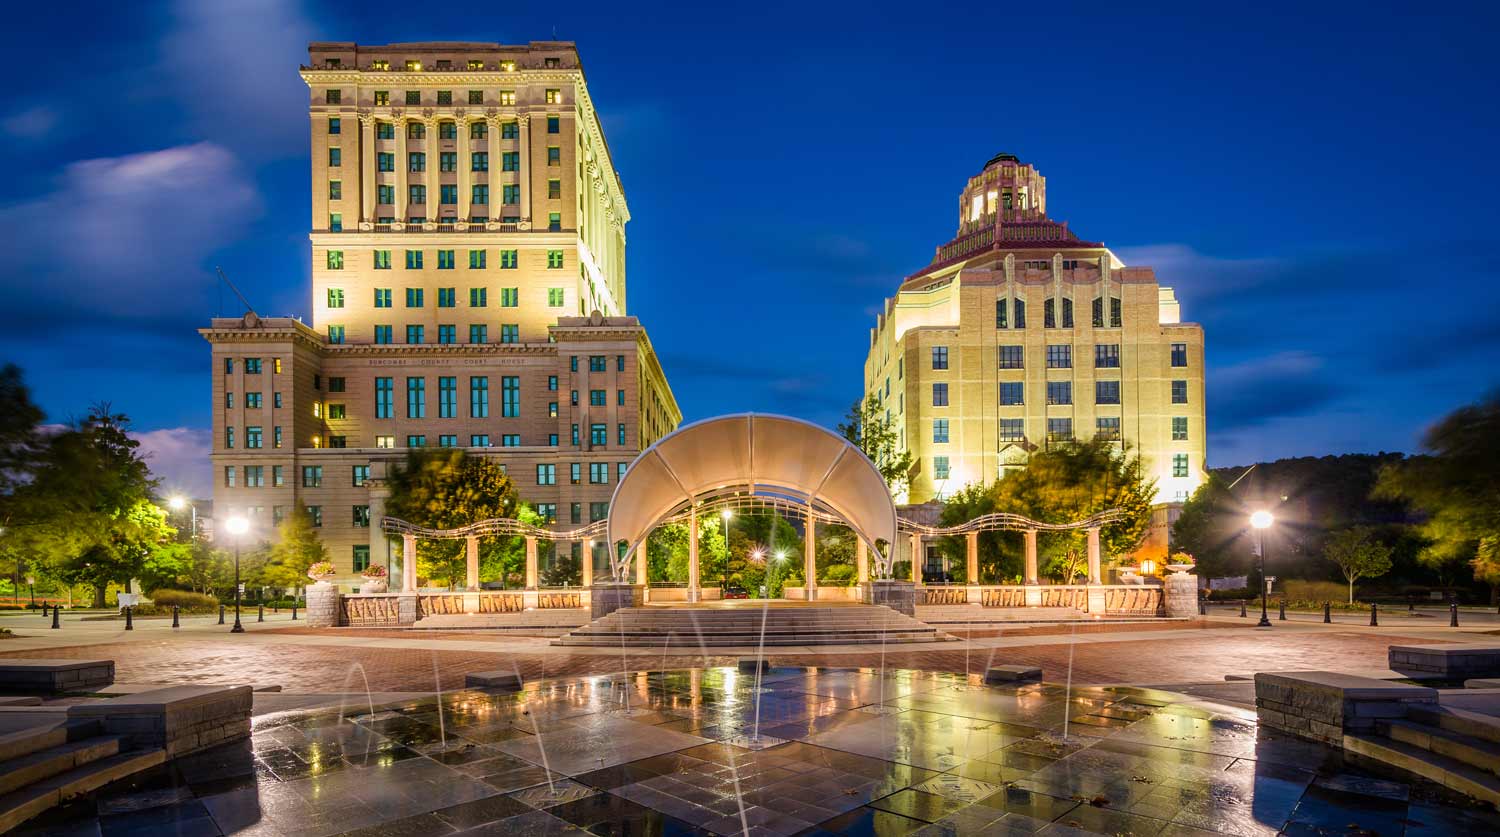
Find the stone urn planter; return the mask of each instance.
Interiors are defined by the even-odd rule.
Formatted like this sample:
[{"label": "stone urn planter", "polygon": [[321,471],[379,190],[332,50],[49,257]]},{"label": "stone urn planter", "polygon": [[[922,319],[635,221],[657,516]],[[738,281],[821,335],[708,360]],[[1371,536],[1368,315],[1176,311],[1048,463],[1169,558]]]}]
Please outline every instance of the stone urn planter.
[{"label": "stone urn planter", "polygon": [[360,588],[361,593],[384,593],[388,591],[388,572],[382,565],[371,565],[363,571],[362,576],[363,581]]},{"label": "stone urn planter", "polygon": [[325,584],[331,581],[336,575],[335,569],[331,562],[316,562],[309,567],[307,574],[309,578],[318,584]]}]

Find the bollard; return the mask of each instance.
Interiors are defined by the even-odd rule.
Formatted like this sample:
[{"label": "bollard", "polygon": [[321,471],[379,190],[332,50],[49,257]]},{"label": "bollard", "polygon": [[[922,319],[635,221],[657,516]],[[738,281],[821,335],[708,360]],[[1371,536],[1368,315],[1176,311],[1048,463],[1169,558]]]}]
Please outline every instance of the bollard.
[{"label": "bollard", "polygon": [[180,628],[179,610],[179,606],[175,605],[173,607],[173,619],[171,627],[174,628]]},{"label": "bollard", "polygon": [[1369,626],[1378,626],[1377,605],[1373,601],[1371,605]]},{"label": "bollard", "polygon": [[43,610],[44,620],[48,615],[48,603],[44,602],[43,606]]},{"label": "bollard", "polygon": [[264,622],[264,609],[263,604],[258,607],[258,613],[257,622]]},{"label": "bollard", "polygon": [[52,610],[52,622],[51,629],[59,629],[60,625],[59,618],[60,606],[54,606]]},{"label": "bollard", "polygon": [[1409,608],[1408,613],[1410,617],[1415,615],[1414,603],[1409,601]]},{"label": "bollard", "polygon": [[296,622],[297,618],[297,602],[294,600],[291,607],[291,620]]},{"label": "bollard", "polygon": [[218,624],[221,625],[225,624],[225,607],[222,603],[220,606]]},{"label": "bollard", "polygon": [[1286,613],[1286,604],[1284,599],[1281,599],[1279,605],[1279,612],[1278,619],[1285,622],[1287,618]]},{"label": "bollard", "polygon": [[1206,605],[1206,600],[1201,598],[1200,597],[1199,604],[1199,616],[1207,616]]},{"label": "bollard", "polygon": [[1245,600],[1241,600],[1241,608],[1239,616],[1243,618],[1247,616],[1247,611],[1246,604]]},{"label": "bollard", "polygon": [[132,611],[132,607],[128,606],[125,609],[125,630],[129,631],[133,630]]},{"label": "bollard", "polygon": [[1323,621],[1326,625],[1331,623],[1331,603],[1325,602],[1323,609]]},{"label": "bollard", "polygon": [[273,614],[279,615],[279,600],[273,603]]},{"label": "bollard", "polygon": [[1450,603],[1450,627],[1459,627],[1458,612],[1458,607],[1455,601],[1454,603]]}]

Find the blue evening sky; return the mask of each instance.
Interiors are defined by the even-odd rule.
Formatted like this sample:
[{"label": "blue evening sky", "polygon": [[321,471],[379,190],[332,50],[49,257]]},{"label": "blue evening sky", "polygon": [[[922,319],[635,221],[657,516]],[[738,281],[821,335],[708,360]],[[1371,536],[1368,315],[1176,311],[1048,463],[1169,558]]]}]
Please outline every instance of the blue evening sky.
[{"label": "blue evening sky", "polygon": [[858,395],[868,330],[884,297],[953,233],[958,189],[996,151],[1016,152],[1049,178],[1049,209],[1085,238],[1105,241],[1130,264],[1153,264],[1207,333],[1210,465],[1229,465],[1288,455],[1413,449],[1424,425],[1500,383],[1500,271],[1497,267],[1497,4],[1140,4],[623,3],[435,4],[223,0],[219,2],[27,4],[9,10],[0,38],[10,79],[0,100],[0,136],[9,175],[1,198],[0,359],[21,363],[48,415],[62,421],[103,399],[132,416],[169,483],[206,493],[210,402],[208,348],[194,332],[216,311],[238,312],[214,284],[213,265],[222,265],[263,315],[307,314],[309,295],[307,94],[296,72],[308,40],[576,40],[635,219],[628,228],[629,310],[645,322],[688,420],[743,409],[789,413],[832,425]]}]

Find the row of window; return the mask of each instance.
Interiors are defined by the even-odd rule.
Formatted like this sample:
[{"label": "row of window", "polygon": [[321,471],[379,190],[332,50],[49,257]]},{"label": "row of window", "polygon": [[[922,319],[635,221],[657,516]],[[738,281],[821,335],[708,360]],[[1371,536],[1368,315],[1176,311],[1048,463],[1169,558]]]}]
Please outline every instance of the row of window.
[{"label": "row of window", "polygon": [[[999,403],[1003,406],[1015,406],[1024,405],[1025,382],[1014,382],[1004,381],[999,383]],[[1047,404],[1052,405],[1072,404],[1072,381],[1046,381]],[[1120,381],[1095,381],[1095,404],[1120,404]],[[945,382],[932,383],[932,407],[949,407],[949,384]],[[1172,380],[1171,385],[1171,404],[1188,404],[1187,380]]]},{"label": "row of window", "polygon": [[[497,91],[492,91],[495,95],[493,102],[503,106],[514,106],[517,102],[516,91],[502,89]],[[342,105],[342,88],[329,88],[324,91],[324,103],[328,105]],[[405,105],[418,106],[423,104],[423,90],[405,90],[403,100]],[[440,106],[450,106],[454,104],[453,90],[437,90],[431,92],[435,93],[435,103]],[[486,105],[485,91],[471,89],[466,91],[468,105]],[[374,90],[372,103],[376,106],[389,106],[391,102],[391,92],[387,90]],[[544,100],[546,104],[562,104],[562,89],[546,88],[544,92]],[[421,67],[420,62],[408,62],[407,70],[420,71]],[[551,116],[549,120],[549,133],[557,133],[550,124],[557,117]],[[374,69],[390,69],[387,67],[374,67]]]},{"label": "row of window", "polygon": [[[457,287],[436,288],[437,308],[456,308],[458,298]],[[519,307],[519,287],[504,287],[499,289],[499,307],[506,308]],[[488,287],[468,288],[468,306],[472,308],[488,307]],[[405,308],[423,308],[425,300],[425,288],[405,288]],[[392,288],[374,288],[373,293],[373,307],[378,308],[393,308]],[[344,289],[331,287],[326,292],[328,309],[345,308],[346,297]],[[548,307],[563,307],[566,298],[565,289],[560,287],[547,288]]]},{"label": "row of window", "polygon": [[[1121,368],[1120,344],[1096,344],[1094,348],[1094,368]],[[1001,345],[997,347],[999,369],[1024,369],[1024,345]],[[1065,344],[1046,346],[1046,368],[1071,368],[1073,364],[1073,346]],[[931,351],[931,369],[936,370],[947,370],[949,366],[949,351],[947,346],[932,346]],[[1187,343],[1172,343],[1170,351],[1171,367],[1180,368],[1188,366]],[[889,379],[886,383],[886,394],[889,395]],[[900,374],[898,365],[898,379]]]},{"label": "row of window", "polygon": [[[1002,418],[999,423],[999,442],[1020,442],[1025,440],[1024,420],[1017,418]],[[1121,417],[1097,417],[1096,422],[1096,438],[1113,441],[1121,440]],[[938,444],[950,443],[950,419],[934,419],[932,426],[932,442]],[[1188,437],[1188,417],[1172,417],[1172,441],[1186,441]],[[1048,419],[1049,436],[1053,427],[1052,422],[1056,420],[1058,429],[1065,429],[1071,438],[1071,418]]]},{"label": "row of window", "polygon": [[[410,270],[424,270],[426,263],[425,250],[404,250],[404,267]],[[436,268],[442,270],[456,269],[456,250],[450,249],[435,250]],[[502,269],[517,269],[519,265],[519,251],[514,249],[503,249],[498,251],[498,266]],[[466,251],[467,262],[469,269],[484,269],[488,267],[488,250],[479,249]],[[392,268],[392,250],[372,250],[372,267],[378,270],[388,270]],[[345,269],[345,250],[327,250],[325,260],[326,269],[333,271]],[[563,269],[565,265],[564,251],[548,249],[546,253],[547,269]],[[389,289],[385,289],[387,302],[382,306],[378,289],[376,307],[389,307]],[[421,289],[407,289],[408,299],[412,299],[412,292],[416,290],[417,300],[421,299]],[[409,307],[420,307],[420,301],[414,306],[409,302]]]},{"label": "row of window", "polygon": [[[406,172],[421,173],[428,171],[427,151],[406,151]],[[396,172],[397,152],[376,151],[375,156],[376,172]],[[501,152],[501,172],[521,172],[521,154],[518,150]],[[470,172],[489,172],[489,152],[471,152],[470,157]],[[439,170],[443,172],[457,172],[459,163],[457,152],[439,152]],[[546,146],[546,164],[550,167],[561,167],[561,148],[557,146]],[[329,168],[342,168],[342,148],[338,146],[329,146],[327,164]],[[560,196],[560,180],[557,188]],[[549,179],[549,192],[552,183]]]},{"label": "row of window", "polygon": [[[332,434],[325,437],[313,436],[313,448],[344,449],[349,446],[346,435]],[[595,423],[588,426],[590,447],[608,447],[608,424]],[[264,430],[262,426],[246,426],[245,449],[262,449],[264,445]],[[490,434],[472,434],[469,438],[469,447],[488,448],[493,446]],[[397,437],[393,435],[376,435],[374,441],[377,449],[395,449]],[[427,447],[427,434],[409,434],[405,439],[407,447],[416,448]],[[522,447],[521,434],[501,434],[500,447]],[[458,434],[442,434],[437,437],[438,447],[459,447]],[[621,422],[616,428],[617,446],[628,447],[627,426]],[[581,447],[581,426],[575,422],[571,427],[570,446]],[[283,435],[281,426],[273,426],[272,431],[272,448],[283,447]],[[235,447],[235,427],[231,425],[225,428],[225,447],[231,450]],[[546,447],[559,447],[559,434],[548,434]],[[556,417],[556,403],[551,405],[552,416]]]},{"label": "row of window", "polygon": [[[1066,419],[1049,420],[1048,435],[1049,441],[1068,441],[1073,438],[1072,433],[1071,420]],[[1171,477],[1178,478],[1190,476],[1190,458],[1188,454],[1173,454]],[[950,458],[946,456],[934,456],[933,461],[933,470],[934,480],[949,480],[951,469]]]},{"label": "row of window", "polygon": [[[1065,297],[1059,299],[1048,298],[1043,301],[1043,324],[1045,328],[1071,328],[1075,326],[1073,300]],[[1091,324],[1096,328],[1122,328],[1122,303],[1119,297],[1109,297],[1107,303],[1104,297],[1096,297],[1092,302]],[[1026,302],[1020,299],[1012,300],[1001,299],[996,301],[996,327],[1022,329],[1027,328],[1026,313]]]},{"label": "row of window", "polygon": [[[442,120],[437,123],[439,140],[457,140],[460,122],[455,120]],[[374,124],[376,138],[380,140],[394,140],[396,133],[396,122],[377,119]],[[426,139],[427,125],[422,121],[412,120],[406,122],[405,134],[407,139]],[[487,120],[468,121],[468,134],[471,139],[487,139],[489,125]],[[511,120],[501,123],[501,139],[519,139],[519,121]],[[548,115],[545,119],[546,134],[560,134],[560,115]],[[342,117],[331,117],[327,119],[328,135],[342,135]],[[481,91],[470,91],[471,98]]]}]

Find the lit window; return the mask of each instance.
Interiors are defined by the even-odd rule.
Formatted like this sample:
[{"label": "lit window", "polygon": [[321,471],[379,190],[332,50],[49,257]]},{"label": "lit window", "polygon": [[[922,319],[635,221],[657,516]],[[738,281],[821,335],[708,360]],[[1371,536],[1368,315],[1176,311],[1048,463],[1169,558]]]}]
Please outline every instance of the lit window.
[{"label": "lit window", "polygon": [[545,104],[559,104],[562,102],[561,91],[558,89],[546,89],[545,94]]}]

